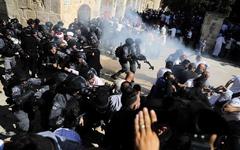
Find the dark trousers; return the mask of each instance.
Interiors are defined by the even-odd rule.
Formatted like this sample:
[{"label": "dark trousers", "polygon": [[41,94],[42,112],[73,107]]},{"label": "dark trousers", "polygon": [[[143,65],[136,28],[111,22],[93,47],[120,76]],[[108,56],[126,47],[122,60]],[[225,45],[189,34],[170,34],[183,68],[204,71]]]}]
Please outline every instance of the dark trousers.
[{"label": "dark trousers", "polygon": [[228,136],[227,137],[226,145],[227,149],[228,150],[240,150],[240,121],[230,121],[229,124],[230,132]]}]

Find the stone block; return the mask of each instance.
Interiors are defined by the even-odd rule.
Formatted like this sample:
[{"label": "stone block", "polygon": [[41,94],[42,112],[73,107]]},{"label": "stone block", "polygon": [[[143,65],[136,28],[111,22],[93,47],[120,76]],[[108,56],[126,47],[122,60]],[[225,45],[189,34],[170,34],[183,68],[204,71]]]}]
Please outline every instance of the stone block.
[{"label": "stone block", "polygon": [[206,39],[207,41],[206,50],[211,51],[213,48],[215,44],[215,39],[216,41],[217,36],[219,33],[225,16],[215,13],[207,13],[205,17],[204,22],[202,26],[201,35],[201,39]]},{"label": "stone block", "polygon": [[17,9],[15,6],[11,5],[7,5],[7,9],[8,15],[10,18],[16,17],[18,13],[18,11],[16,11]]},{"label": "stone block", "polygon": [[51,11],[51,12],[56,13],[60,13],[60,3],[61,5],[60,1],[56,0],[52,0],[51,3],[51,9],[50,7]]},{"label": "stone block", "polygon": [[18,3],[18,7],[21,8],[29,8],[29,0],[19,0]]},{"label": "stone block", "polygon": [[50,21],[49,18],[49,13],[47,12],[41,11],[37,11],[36,13],[36,17],[42,21],[40,22],[45,22]]},{"label": "stone block", "polygon": [[[23,9],[18,9],[18,16],[20,17],[24,17],[24,14]],[[25,17],[26,19],[26,16]]]},{"label": "stone block", "polygon": [[32,18],[34,18],[32,19],[36,18],[36,12],[33,10],[24,10],[25,15],[26,13],[26,18],[29,18],[27,19]]},{"label": "stone block", "polygon": [[57,23],[60,19],[61,21],[61,18],[59,14],[50,13],[49,16],[49,18],[53,23]]},{"label": "stone block", "polygon": [[5,0],[6,4],[9,5],[15,5],[16,3],[16,1],[14,0]]},{"label": "stone block", "polygon": [[49,0],[45,0],[44,3],[44,7],[45,5],[44,9],[46,12],[50,12],[51,8],[51,1]]}]

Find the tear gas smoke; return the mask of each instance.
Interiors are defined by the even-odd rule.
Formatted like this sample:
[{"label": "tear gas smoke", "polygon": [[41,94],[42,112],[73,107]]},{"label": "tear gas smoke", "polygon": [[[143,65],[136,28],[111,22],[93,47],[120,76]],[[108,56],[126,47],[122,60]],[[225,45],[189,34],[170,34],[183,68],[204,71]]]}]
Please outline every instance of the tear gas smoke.
[{"label": "tear gas smoke", "polygon": [[195,54],[194,53],[191,49],[184,46],[182,42],[181,42],[177,39],[172,39],[168,37],[167,36],[167,41],[168,42],[164,43],[164,35],[162,35],[160,31],[160,27],[154,28],[149,26],[144,23],[143,22],[141,18],[137,13],[132,11],[129,8],[127,11],[126,9],[125,17],[121,20],[119,20],[115,18],[104,23],[103,28],[103,34],[101,38],[102,45],[102,49],[109,51],[114,55],[114,52],[116,48],[120,45],[125,43],[125,39],[130,38],[128,37],[135,39],[140,39],[141,41],[141,53],[145,55],[148,59],[159,59],[162,55],[165,59],[170,54],[177,50],[182,49],[187,56],[191,56]]}]

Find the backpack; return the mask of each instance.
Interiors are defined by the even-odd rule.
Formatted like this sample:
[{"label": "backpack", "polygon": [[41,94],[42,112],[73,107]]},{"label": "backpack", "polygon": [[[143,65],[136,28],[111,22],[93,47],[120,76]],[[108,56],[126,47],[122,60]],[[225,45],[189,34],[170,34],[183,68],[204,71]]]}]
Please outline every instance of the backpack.
[{"label": "backpack", "polygon": [[123,46],[118,46],[115,51],[115,56],[119,58],[123,56]]}]

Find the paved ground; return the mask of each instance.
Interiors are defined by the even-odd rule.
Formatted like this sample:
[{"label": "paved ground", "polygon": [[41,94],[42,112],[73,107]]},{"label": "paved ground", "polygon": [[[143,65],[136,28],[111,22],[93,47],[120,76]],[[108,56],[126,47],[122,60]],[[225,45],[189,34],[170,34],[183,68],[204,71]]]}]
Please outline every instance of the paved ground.
[{"label": "paved ground", "polygon": [[[224,84],[234,75],[240,74],[240,68],[232,64],[226,63],[210,58],[204,58],[204,60],[208,62],[210,66],[209,70],[210,72],[210,83],[214,86],[222,85]],[[141,70],[137,70],[135,82],[141,84],[145,91],[150,89],[153,81],[155,80],[157,72],[159,68],[164,66],[165,65],[165,61],[166,55],[161,55],[159,59],[155,60],[148,59],[155,66],[155,70],[150,70],[148,69],[148,65],[142,63],[142,67]],[[0,93],[0,134],[6,130],[12,130],[13,128],[12,121],[12,117],[11,113],[6,105],[5,101],[6,97],[5,98],[4,93]],[[118,61],[106,56],[102,56],[101,61],[103,65],[103,71],[105,72],[105,76],[103,76],[107,79],[109,79],[110,75],[112,75],[112,73],[117,71],[120,67]],[[0,91],[2,91],[2,87],[0,84]],[[190,60],[194,60],[194,57],[191,57]]]}]

